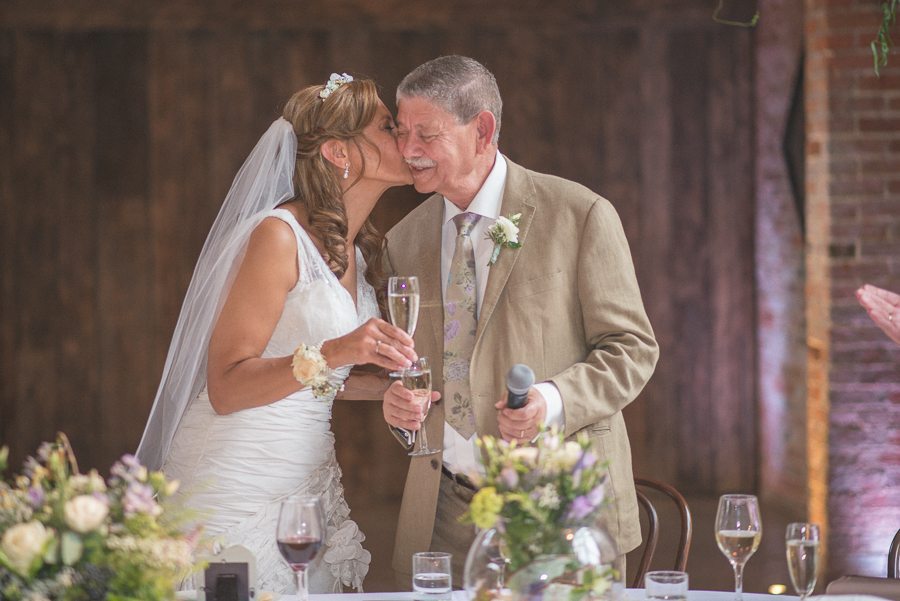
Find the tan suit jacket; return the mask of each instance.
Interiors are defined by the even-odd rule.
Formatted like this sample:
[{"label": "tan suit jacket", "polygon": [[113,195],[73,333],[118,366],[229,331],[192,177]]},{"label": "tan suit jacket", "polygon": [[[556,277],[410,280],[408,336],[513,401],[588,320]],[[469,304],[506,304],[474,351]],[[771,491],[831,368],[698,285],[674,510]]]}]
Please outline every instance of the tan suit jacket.
[{"label": "tan suit jacket", "polygon": [[[637,396],[653,373],[659,350],[643,306],[628,245],[618,215],[608,201],[575,182],[526,170],[507,159],[509,165],[500,215],[520,214],[520,249],[503,249],[490,271],[479,315],[470,379],[478,435],[499,435],[495,403],[505,392],[505,374],[514,363],[527,363],[534,371],[538,382],[551,380],[561,392],[566,435],[587,431],[600,458],[610,462],[610,485],[608,492],[615,509],[607,525],[622,554],[638,546],[641,538],[629,442],[621,410]],[[443,199],[436,193],[409,214],[387,234],[386,263],[388,273],[419,276],[420,284],[420,313],[415,339],[417,354],[430,358],[434,375],[442,374],[443,312],[440,266]],[[429,549],[435,517],[441,473],[441,455],[411,458],[401,507],[393,561],[395,570],[408,574],[412,552]],[[433,406],[425,424],[430,445],[443,446],[444,403]],[[434,377],[434,389],[442,392],[442,378]]]}]

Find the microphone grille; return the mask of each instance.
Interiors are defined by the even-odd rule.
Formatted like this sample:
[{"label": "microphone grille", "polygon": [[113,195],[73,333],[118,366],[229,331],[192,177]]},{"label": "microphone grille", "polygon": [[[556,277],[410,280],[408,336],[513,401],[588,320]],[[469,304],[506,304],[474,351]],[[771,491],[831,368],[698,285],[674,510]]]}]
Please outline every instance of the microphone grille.
[{"label": "microphone grille", "polygon": [[507,377],[507,389],[516,394],[525,394],[534,383],[535,378],[534,373],[531,368],[523,364],[515,364],[509,371]]}]

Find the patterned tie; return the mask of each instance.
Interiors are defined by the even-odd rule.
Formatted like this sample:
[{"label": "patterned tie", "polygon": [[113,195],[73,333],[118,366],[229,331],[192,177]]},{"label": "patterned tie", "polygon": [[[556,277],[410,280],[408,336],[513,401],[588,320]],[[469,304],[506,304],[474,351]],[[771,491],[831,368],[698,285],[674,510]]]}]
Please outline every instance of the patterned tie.
[{"label": "patterned tie", "polygon": [[462,213],[453,218],[457,231],[456,244],[449,272],[444,305],[444,342],[443,369],[446,421],[464,438],[469,439],[475,432],[475,416],[472,408],[469,375],[470,363],[474,347],[477,323],[476,316],[476,281],[474,252],[470,232],[481,216],[473,213]]}]

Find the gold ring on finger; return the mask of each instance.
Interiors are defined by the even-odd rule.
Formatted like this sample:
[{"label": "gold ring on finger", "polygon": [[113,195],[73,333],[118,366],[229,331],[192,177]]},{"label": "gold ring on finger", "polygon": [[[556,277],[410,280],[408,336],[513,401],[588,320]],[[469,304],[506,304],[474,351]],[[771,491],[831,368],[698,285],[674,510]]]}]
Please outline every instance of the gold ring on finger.
[{"label": "gold ring on finger", "polygon": [[375,353],[376,355],[380,355],[380,345],[382,344],[381,340],[377,339],[376,338],[375,345]]}]

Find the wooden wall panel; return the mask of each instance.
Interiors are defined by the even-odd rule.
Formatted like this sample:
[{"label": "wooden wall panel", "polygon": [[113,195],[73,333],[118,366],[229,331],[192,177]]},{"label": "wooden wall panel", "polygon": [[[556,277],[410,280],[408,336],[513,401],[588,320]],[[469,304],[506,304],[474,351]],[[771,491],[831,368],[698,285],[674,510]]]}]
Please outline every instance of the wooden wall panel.
[{"label": "wooden wall panel", "polygon": [[[151,214],[148,177],[147,66],[147,37],[141,32],[92,34],[96,72],[94,104],[97,121],[95,142],[97,255],[97,310],[103,317],[99,330],[100,394],[105,401],[100,409],[97,421],[99,432],[123,432],[132,440],[143,429],[135,421],[135,408],[154,386],[159,374],[146,368],[154,364],[155,353],[152,344],[156,323],[153,299],[153,250],[149,227]],[[133,448],[133,444],[125,447],[121,435],[116,437],[98,436],[93,444],[102,446],[103,456],[113,457]]]},{"label": "wooden wall panel", "polygon": [[[0,128],[0,206],[2,210],[0,330],[0,437],[19,457],[60,426],[69,430],[89,463],[104,467],[139,439],[196,257],[238,166],[295,89],[340,70],[375,76],[391,109],[395,85],[412,67],[441,53],[468,53],[494,70],[505,99],[501,149],[526,167],[575,179],[610,199],[622,217],[649,313],[663,350],[656,376],[627,413],[637,471],[700,492],[755,488],[756,440],[753,375],[752,156],[750,34],[714,25],[704,1],[548,4],[505,0],[488,5],[462,0],[425,7],[391,1],[374,4],[357,0],[294,2],[267,0],[240,6],[198,2],[83,2],[76,11],[68,2],[48,1],[37,11],[31,3],[16,0],[0,5]],[[406,462],[383,427],[378,403],[340,403],[334,421],[349,489],[386,498],[396,497]],[[375,223],[386,230],[423,198],[408,187],[389,191],[375,212]]]}]

